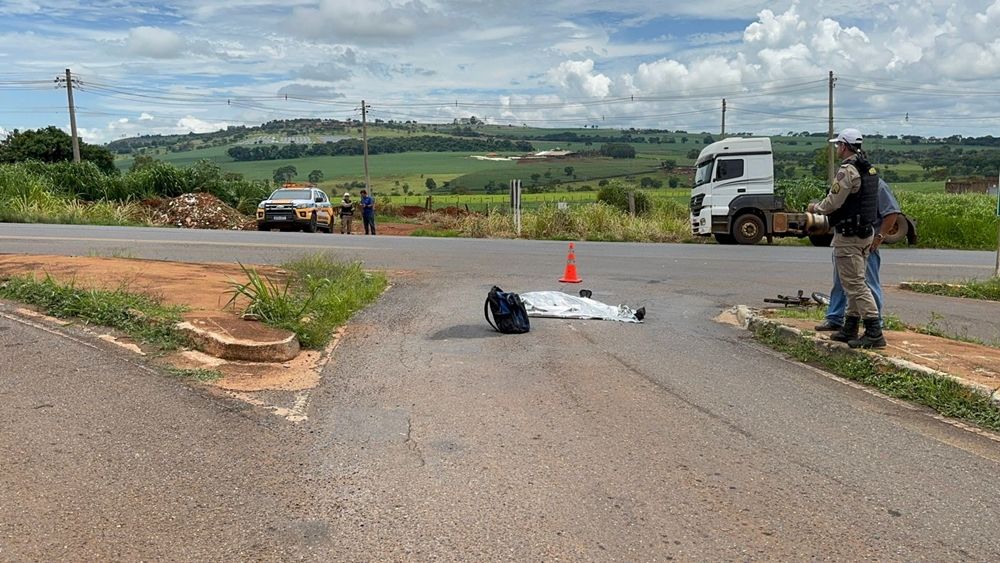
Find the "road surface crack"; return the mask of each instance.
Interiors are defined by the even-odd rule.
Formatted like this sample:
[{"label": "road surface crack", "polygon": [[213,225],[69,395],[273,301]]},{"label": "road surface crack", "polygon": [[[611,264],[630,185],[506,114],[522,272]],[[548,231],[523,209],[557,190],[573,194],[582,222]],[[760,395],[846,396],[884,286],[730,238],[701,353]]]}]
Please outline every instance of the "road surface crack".
[{"label": "road surface crack", "polygon": [[415,455],[419,461],[419,466],[423,468],[426,464],[426,461],[417,441],[412,438],[412,418],[407,416],[407,430],[404,442],[409,450]]}]

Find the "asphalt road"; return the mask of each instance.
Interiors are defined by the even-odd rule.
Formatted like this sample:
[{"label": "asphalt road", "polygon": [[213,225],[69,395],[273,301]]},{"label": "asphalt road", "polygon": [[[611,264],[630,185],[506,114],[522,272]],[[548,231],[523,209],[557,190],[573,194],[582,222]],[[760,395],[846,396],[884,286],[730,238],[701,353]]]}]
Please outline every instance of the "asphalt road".
[{"label": "asphalt road", "polygon": [[[393,287],[374,306],[356,316],[309,407],[309,421],[296,426],[188,388],[80,337],[76,342],[0,317],[0,423],[0,559],[64,558],[394,560],[743,560],[766,559],[996,560],[1000,555],[998,512],[1000,445],[992,436],[963,430],[914,407],[890,401],[785,359],[751,342],[740,330],[712,321],[723,307],[787,293],[828,289],[830,273],[829,249],[580,243],[576,251],[582,283],[601,301],[647,307],[647,320],[641,325],[535,319],[528,335],[502,336],[491,333],[481,316],[481,302],[492,283],[518,292],[560,288],[566,243],[0,225],[0,252],[125,255],[144,258],[279,263],[294,254],[323,250],[393,271]],[[883,281],[985,277],[992,273],[993,253],[887,249],[883,259]],[[915,323],[943,313],[952,329],[995,339],[1000,307],[889,291],[888,309]]]}]

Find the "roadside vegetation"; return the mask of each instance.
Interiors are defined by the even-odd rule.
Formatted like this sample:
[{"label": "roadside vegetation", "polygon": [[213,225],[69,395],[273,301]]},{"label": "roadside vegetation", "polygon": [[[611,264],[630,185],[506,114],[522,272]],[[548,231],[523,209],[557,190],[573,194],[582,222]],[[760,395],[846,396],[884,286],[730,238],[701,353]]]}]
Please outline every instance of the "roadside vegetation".
[{"label": "roadside vegetation", "polygon": [[248,281],[232,283],[232,303],[239,299],[248,301],[243,313],[270,325],[295,332],[303,348],[319,349],[326,345],[337,328],[342,325],[356,312],[375,300],[387,287],[387,279],[383,274],[363,271],[360,262],[340,262],[324,254],[314,254],[283,264],[282,268],[289,273],[286,280],[271,279],[248,267],[243,267]]},{"label": "roadside vegetation", "polygon": [[867,354],[847,354],[836,351],[831,351],[810,339],[779,332],[772,324],[761,324],[752,327],[755,337],[763,343],[799,361],[822,368],[844,378],[872,387],[889,396],[924,405],[945,416],[973,423],[995,431],[1000,430],[1000,409],[991,397],[971,389],[949,378],[925,374],[892,366],[881,362]]},{"label": "roadside vegetation", "polygon": [[222,378],[223,374],[216,370],[197,368],[188,368],[166,367],[166,373],[177,378],[192,380],[200,382],[211,382]]},{"label": "roadside vegetation", "polygon": [[[1000,348],[1000,340],[996,339],[989,341],[971,337],[967,334],[958,334],[940,322],[945,318],[937,313],[932,313],[926,323],[918,325],[910,325],[903,322],[898,316],[891,314],[885,314],[883,320],[885,329],[902,331],[906,330],[918,333],[991,347]],[[788,308],[767,309],[767,315],[773,318],[796,319],[802,319],[822,322],[825,318],[826,307],[788,307]]]},{"label": "roadside vegetation", "polygon": [[906,289],[916,292],[946,296],[995,301],[1000,301],[1000,278],[994,277],[986,280],[968,280],[950,283],[932,282],[908,282]]},{"label": "roadside vegetation", "polygon": [[996,213],[997,197],[985,194],[933,194],[896,191],[896,195],[901,207],[907,215],[916,221],[918,236],[918,246],[926,248],[977,250],[996,250],[998,218]]},{"label": "roadside vegetation", "polygon": [[[246,299],[244,313],[270,325],[295,332],[303,348],[319,349],[326,345],[337,328],[345,323],[353,314],[378,298],[388,285],[384,274],[364,271],[359,262],[340,262],[323,253],[300,258],[282,265],[288,275],[281,280],[270,279],[249,267],[242,268],[247,276],[246,282],[232,282],[232,302]],[[161,350],[171,350],[191,345],[190,340],[177,327],[185,308],[164,305],[156,298],[143,293],[132,292],[126,284],[112,290],[79,288],[74,282],[60,282],[47,274],[43,277],[27,275],[0,278],[0,299],[8,299],[36,307],[43,313],[57,318],[81,321],[85,324],[109,327],[120,331],[138,342],[151,345]],[[204,380],[213,375],[193,372],[179,375]]]},{"label": "roadside vegetation", "polygon": [[43,278],[30,275],[9,277],[0,280],[0,298],[13,300],[34,306],[47,315],[62,319],[77,319],[87,324],[110,327],[118,330],[139,342],[153,345],[162,350],[172,350],[189,344],[187,337],[174,326],[180,321],[183,308],[166,306],[156,299],[145,294],[130,292],[127,284],[113,290],[77,288],[73,282],[63,283],[46,274]]},{"label": "roadside vegetation", "polygon": [[[453,214],[417,231],[424,236],[514,237],[506,193],[510,178],[521,178],[524,188],[522,237],[620,241],[699,241],[686,233],[691,165],[703,147],[717,140],[712,134],[654,130],[546,129],[486,125],[470,118],[467,122],[440,125],[386,122],[373,124],[369,129],[370,161],[379,221],[402,217],[401,207],[452,207],[479,214],[460,218]],[[345,191],[356,193],[361,186],[360,124],[330,120],[290,120],[197,135],[140,137],[112,142],[106,147],[85,145],[84,162],[73,164],[70,137],[55,127],[12,134],[0,141],[0,221],[80,224],[133,225],[164,224],[155,211],[157,202],[186,193],[209,193],[248,217],[277,184],[289,181],[314,181],[336,200]],[[1000,163],[1000,147],[993,137],[932,139],[871,135],[869,152],[891,184],[906,214],[917,222],[919,247],[980,250],[995,249],[995,199],[984,194],[941,194],[944,178],[993,172]],[[800,210],[826,192],[825,182],[814,178],[826,175],[826,135],[791,131],[774,137],[776,189],[790,208]],[[566,158],[507,160],[506,156],[520,156],[530,149],[564,151]],[[628,216],[620,204],[627,190],[636,193],[637,217]],[[601,194],[615,188],[620,196],[614,202]],[[806,244],[796,239],[783,239],[780,244]],[[238,157],[277,159],[233,161]],[[592,205],[602,201],[612,208]]]}]

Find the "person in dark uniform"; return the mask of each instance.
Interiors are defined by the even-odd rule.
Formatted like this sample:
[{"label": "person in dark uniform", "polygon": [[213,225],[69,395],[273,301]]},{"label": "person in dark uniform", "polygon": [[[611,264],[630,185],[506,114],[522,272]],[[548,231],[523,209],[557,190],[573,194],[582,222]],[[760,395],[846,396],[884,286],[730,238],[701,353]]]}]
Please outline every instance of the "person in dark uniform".
[{"label": "person in dark uniform", "polygon": [[[831,336],[832,340],[848,343],[853,348],[882,348],[887,345],[882,332],[878,307],[872,293],[865,280],[867,261],[874,238],[874,225],[877,218],[878,175],[862,151],[862,135],[857,129],[847,128],[829,142],[834,143],[841,165],[828,194],[821,203],[809,205],[808,211],[828,215],[830,224],[835,230],[832,246],[836,269],[847,298],[847,312],[844,323],[840,330]],[[863,321],[864,333],[859,339],[858,332]]]},{"label": "person in dark uniform", "polygon": [[[885,324],[883,295],[880,280],[880,271],[881,259],[879,248],[884,240],[894,229],[899,219],[901,212],[900,205],[893,194],[889,185],[880,178],[879,183],[877,220],[873,226],[875,233],[866,266],[866,282],[871,290],[879,310],[883,328]],[[844,322],[846,306],[846,296],[842,288],[835,266],[833,285],[830,295],[830,299],[824,322],[814,327],[816,331],[839,331]]]}]

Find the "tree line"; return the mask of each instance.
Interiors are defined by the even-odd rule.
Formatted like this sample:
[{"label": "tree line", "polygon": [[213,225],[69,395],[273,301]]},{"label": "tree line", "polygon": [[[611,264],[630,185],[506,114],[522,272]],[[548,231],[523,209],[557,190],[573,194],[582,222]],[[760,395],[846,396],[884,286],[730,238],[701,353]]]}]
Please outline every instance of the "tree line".
[{"label": "tree line", "polygon": [[[408,152],[449,152],[472,151],[509,152],[534,152],[534,147],[530,142],[493,139],[464,139],[435,136],[419,136],[415,137],[375,137],[368,140],[368,154],[384,154]],[[363,154],[364,150],[362,141],[358,139],[345,139],[335,142],[304,144],[242,146],[235,146],[228,149],[227,154],[236,161],[255,161],[302,158],[312,156],[346,156]]]}]

